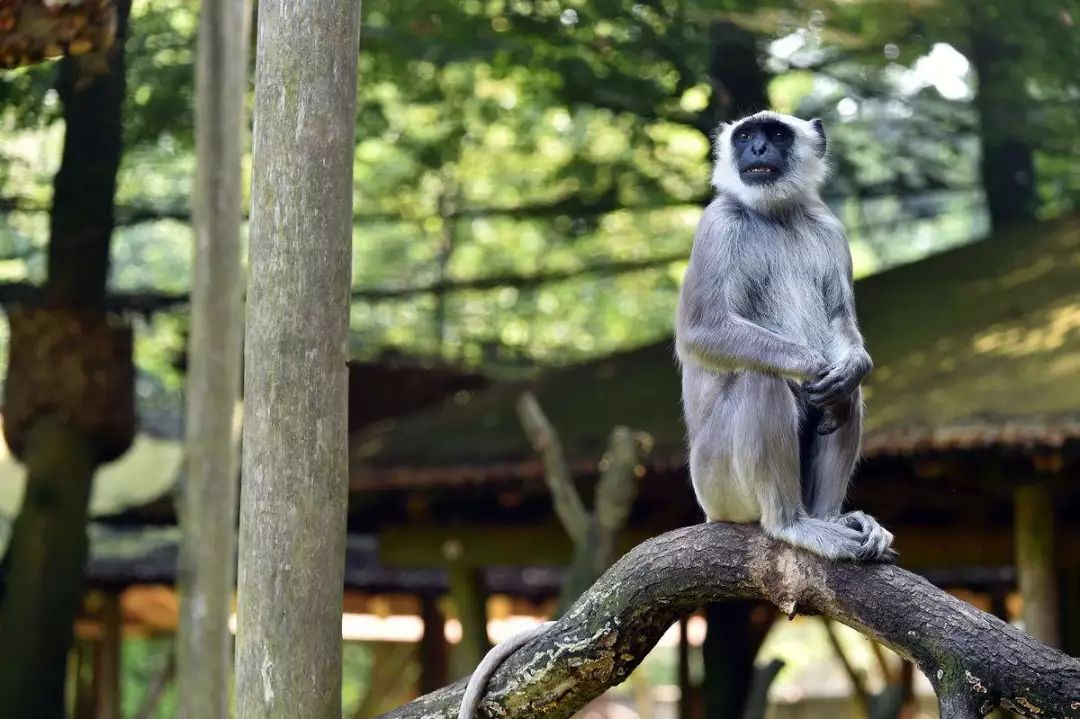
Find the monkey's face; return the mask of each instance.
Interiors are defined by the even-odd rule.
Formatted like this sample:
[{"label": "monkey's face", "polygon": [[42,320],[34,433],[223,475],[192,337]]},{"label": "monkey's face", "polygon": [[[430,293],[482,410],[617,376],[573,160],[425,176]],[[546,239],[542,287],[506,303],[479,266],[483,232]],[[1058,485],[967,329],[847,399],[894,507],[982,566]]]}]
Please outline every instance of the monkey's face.
[{"label": "monkey's face", "polygon": [[772,184],[783,177],[788,168],[790,155],[795,139],[794,133],[790,127],[782,122],[771,120],[749,120],[735,127],[730,136],[732,156],[742,182],[751,186]]},{"label": "monkey's face", "polygon": [[769,111],[764,111],[721,126],[716,140],[712,184],[717,190],[732,195],[746,205],[762,212],[767,212],[816,195],[827,171],[825,160],[826,140],[821,120],[805,121],[793,116]]}]

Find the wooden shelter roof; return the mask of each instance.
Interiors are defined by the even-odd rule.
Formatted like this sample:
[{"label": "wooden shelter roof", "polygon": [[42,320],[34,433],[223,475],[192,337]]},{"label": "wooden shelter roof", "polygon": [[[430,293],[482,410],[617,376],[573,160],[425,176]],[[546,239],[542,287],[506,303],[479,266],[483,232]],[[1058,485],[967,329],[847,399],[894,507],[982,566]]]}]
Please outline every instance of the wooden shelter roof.
[{"label": "wooden shelter roof", "polygon": [[[1080,437],[1080,219],[1074,216],[993,235],[984,240],[861,280],[856,283],[857,303],[868,347],[877,364],[866,390],[868,412],[865,453],[869,457],[1004,447],[1020,449],[1058,448]],[[665,338],[650,345],[580,365],[549,372],[534,382],[504,382],[476,395],[462,392],[437,408],[402,418],[383,421],[354,436],[352,448],[353,489],[402,488],[540,476],[541,466],[523,436],[513,406],[522,390],[532,390],[559,432],[572,469],[594,472],[611,428],[620,423],[649,432],[654,437],[653,472],[683,467],[684,441],[672,339]]]}]

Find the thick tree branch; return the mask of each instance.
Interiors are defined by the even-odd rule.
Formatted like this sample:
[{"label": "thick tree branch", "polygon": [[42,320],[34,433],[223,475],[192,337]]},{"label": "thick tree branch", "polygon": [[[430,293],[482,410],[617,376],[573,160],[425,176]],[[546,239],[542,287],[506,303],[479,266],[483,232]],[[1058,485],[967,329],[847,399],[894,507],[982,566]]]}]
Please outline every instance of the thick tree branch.
[{"label": "thick tree branch", "polygon": [[[558,719],[568,716],[604,690],[623,681],[677,618],[706,603],[732,598],[768,598],[786,613],[819,613],[853,627],[916,663],[934,684],[942,699],[943,719],[980,716],[999,706],[1026,717],[1080,717],[1080,662],[1042,644],[1022,632],[944,592],[918,576],[894,566],[830,562],[769,539],[756,526],[712,523],[677,530],[640,544],[613,566],[549,631],[511,656],[491,679],[479,716]],[[454,717],[464,688],[464,679],[383,716],[387,719]]]}]

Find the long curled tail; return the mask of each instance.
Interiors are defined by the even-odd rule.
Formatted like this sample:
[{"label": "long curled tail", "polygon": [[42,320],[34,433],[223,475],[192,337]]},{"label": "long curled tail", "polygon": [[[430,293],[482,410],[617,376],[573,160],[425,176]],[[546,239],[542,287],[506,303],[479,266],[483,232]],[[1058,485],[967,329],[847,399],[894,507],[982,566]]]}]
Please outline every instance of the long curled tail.
[{"label": "long curled tail", "polygon": [[512,636],[495,646],[487,653],[469,679],[459,708],[458,719],[475,719],[477,709],[488,681],[501,664],[519,648],[545,632],[555,622],[547,621]]}]

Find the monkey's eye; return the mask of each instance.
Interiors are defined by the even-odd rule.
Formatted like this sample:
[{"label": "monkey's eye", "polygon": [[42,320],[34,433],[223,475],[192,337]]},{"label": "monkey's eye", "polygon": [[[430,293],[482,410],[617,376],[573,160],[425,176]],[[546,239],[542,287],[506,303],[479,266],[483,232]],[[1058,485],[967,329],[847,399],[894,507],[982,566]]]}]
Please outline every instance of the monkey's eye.
[{"label": "monkey's eye", "polygon": [[783,131],[778,130],[773,132],[772,137],[773,141],[780,141],[784,139],[785,135]]},{"label": "monkey's eye", "polygon": [[749,141],[751,138],[750,132],[742,131],[736,134],[736,140],[743,142]]}]

